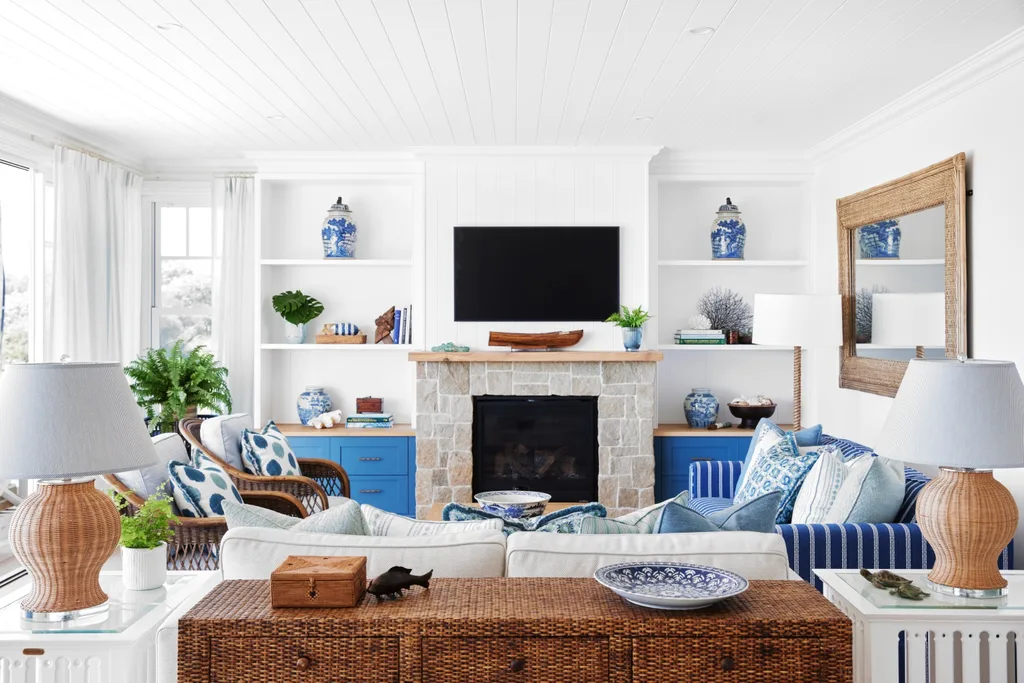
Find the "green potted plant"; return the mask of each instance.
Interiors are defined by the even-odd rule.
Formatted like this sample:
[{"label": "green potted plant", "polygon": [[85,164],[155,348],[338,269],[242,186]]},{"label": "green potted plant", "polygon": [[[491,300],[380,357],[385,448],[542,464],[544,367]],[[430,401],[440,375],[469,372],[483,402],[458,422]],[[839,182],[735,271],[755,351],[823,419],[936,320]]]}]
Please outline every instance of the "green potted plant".
[{"label": "green potted plant", "polygon": [[652,316],[639,306],[632,310],[623,304],[620,312],[614,313],[605,320],[622,328],[623,342],[626,351],[635,352],[639,350],[642,340],[643,326]]},{"label": "green potted plant", "polygon": [[120,539],[122,562],[122,580],[126,588],[133,590],[149,590],[161,587],[166,581],[167,543],[173,536],[171,524],[175,518],[169,496],[161,490],[148,498],[134,514],[125,514],[130,506],[128,499],[120,492],[110,492],[115,505],[122,514]]},{"label": "green potted plant", "polygon": [[195,415],[199,406],[221,413],[229,413],[231,409],[231,396],[226,381],[228,373],[202,345],[185,352],[183,341],[178,341],[169,349],[150,349],[126,366],[125,373],[131,381],[131,387],[137,402],[145,410],[150,429],[164,433],[172,432],[178,420]]},{"label": "green potted plant", "polygon": [[301,344],[305,341],[306,325],[324,312],[324,305],[316,299],[303,293],[299,290],[286,291],[272,297],[273,309],[286,321],[286,328],[285,335],[288,342]]}]

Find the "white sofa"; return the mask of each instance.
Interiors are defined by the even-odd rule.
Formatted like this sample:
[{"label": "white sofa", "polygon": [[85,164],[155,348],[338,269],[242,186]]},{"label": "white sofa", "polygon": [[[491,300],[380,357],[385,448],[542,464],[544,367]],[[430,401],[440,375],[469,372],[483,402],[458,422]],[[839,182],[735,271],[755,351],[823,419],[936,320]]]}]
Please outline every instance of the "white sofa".
[{"label": "white sofa", "polygon": [[[267,579],[288,555],[366,555],[368,576],[375,576],[396,565],[406,566],[419,573],[433,568],[435,577],[590,577],[598,567],[636,559],[678,561],[709,565],[734,571],[749,579],[774,580],[784,579],[801,580],[789,568],[784,539],[779,535],[747,532],[623,535],[575,535],[544,533],[517,533],[507,537],[495,530],[411,537],[377,537],[300,533],[277,529],[241,528],[228,531],[221,544],[221,578],[226,579]],[[157,632],[157,680],[161,683],[176,683],[177,620],[204,596],[198,594],[171,613]]]}]

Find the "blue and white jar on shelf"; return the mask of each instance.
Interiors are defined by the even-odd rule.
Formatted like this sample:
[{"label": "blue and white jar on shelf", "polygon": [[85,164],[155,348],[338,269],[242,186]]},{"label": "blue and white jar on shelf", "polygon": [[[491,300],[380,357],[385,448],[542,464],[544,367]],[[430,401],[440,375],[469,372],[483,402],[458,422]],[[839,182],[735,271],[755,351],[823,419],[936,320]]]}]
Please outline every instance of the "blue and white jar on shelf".
[{"label": "blue and white jar on shelf", "polygon": [[860,248],[860,257],[864,259],[898,259],[901,239],[901,231],[898,218],[881,220],[876,223],[863,226],[858,229],[858,236]]},{"label": "blue and white jar on shelf", "polygon": [[684,398],[684,412],[688,425],[693,428],[706,428],[717,421],[719,402],[708,388],[695,388]]},{"label": "blue and white jar on shelf", "polygon": [[711,238],[713,259],[743,259],[746,236],[746,227],[738,207],[732,203],[731,198],[727,198],[726,203],[720,206],[712,227]]},{"label": "blue and white jar on shelf", "polygon": [[352,213],[347,205],[343,203],[342,197],[338,197],[336,203],[330,207],[322,226],[322,240],[325,258],[354,258],[357,238],[357,228],[352,218]]},{"label": "blue and white jar on shelf", "polygon": [[299,419],[302,425],[307,425],[310,420],[326,412],[330,412],[332,407],[332,401],[328,393],[321,387],[308,386],[299,396],[297,402],[297,410]]}]

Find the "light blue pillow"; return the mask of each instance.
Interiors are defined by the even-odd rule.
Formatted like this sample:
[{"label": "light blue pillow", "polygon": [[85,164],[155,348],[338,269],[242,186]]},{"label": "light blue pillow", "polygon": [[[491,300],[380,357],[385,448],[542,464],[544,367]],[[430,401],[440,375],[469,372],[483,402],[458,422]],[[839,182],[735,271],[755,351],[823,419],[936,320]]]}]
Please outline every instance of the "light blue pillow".
[{"label": "light blue pillow", "polygon": [[168,471],[172,485],[172,495],[183,517],[219,517],[224,515],[223,502],[231,500],[242,503],[242,498],[229,476],[220,465],[200,453],[196,457],[193,465],[176,461],[168,463]]},{"label": "light blue pillow", "polygon": [[734,503],[744,503],[773,491],[782,492],[776,523],[789,523],[796,497],[803,481],[819,456],[815,449],[802,453],[796,444],[794,436],[790,433],[780,435],[768,434],[759,444],[755,452],[746,478],[734,497]]},{"label": "light blue pillow", "polygon": [[296,532],[323,533],[369,536],[369,529],[358,502],[346,498],[339,500],[328,509],[303,518],[294,517],[256,506],[226,500],[223,504],[224,515],[229,529],[240,527],[252,527],[286,529]]},{"label": "light blue pillow", "polygon": [[698,512],[678,503],[670,502],[662,511],[655,528],[655,533],[687,533],[709,531],[746,531],[769,533],[773,531],[782,493],[777,490],[746,502],[713,512],[705,516]]},{"label": "light blue pillow", "polygon": [[503,533],[507,536],[513,533],[524,531],[555,533],[579,533],[583,520],[589,517],[607,517],[606,507],[599,503],[589,503],[567,507],[538,517],[521,519],[506,519],[475,507],[452,502],[446,505],[442,512],[442,520],[447,521],[461,521],[495,519],[503,519]]},{"label": "light blue pillow", "polygon": [[588,516],[581,520],[578,533],[583,534],[648,534],[653,532],[663,508],[671,502],[686,506],[689,501],[689,491],[683,491],[673,498],[635,511],[617,518],[611,519],[595,516]]},{"label": "light blue pillow", "polygon": [[241,437],[245,470],[250,473],[261,476],[299,476],[301,472],[296,458],[286,438],[273,421],[268,421],[263,430],[259,433],[246,429],[242,430]]},{"label": "light blue pillow", "polygon": [[763,437],[767,432],[774,432],[780,435],[789,433],[793,435],[798,447],[820,446],[823,432],[823,428],[821,424],[799,430],[795,432],[785,432],[776,424],[768,418],[762,418],[759,422],[752,437],[741,469],[741,473],[736,487],[737,491],[741,488],[744,482],[759,439]]},{"label": "light blue pillow", "polygon": [[879,456],[864,455],[846,463],[849,473],[841,485],[829,510],[824,519],[826,523],[893,523],[905,497],[905,473],[903,463]]}]

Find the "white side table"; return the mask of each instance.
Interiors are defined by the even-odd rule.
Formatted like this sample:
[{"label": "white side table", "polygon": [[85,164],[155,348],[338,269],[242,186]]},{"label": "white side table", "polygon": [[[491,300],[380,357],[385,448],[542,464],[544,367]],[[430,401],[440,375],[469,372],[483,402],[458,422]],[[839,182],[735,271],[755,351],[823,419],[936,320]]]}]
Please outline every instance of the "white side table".
[{"label": "white side table", "polygon": [[[1009,595],[1004,598],[986,600],[958,598],[935,594],[921,601],[900,599],[872,586],[855,570],[816,569],[815,573],[824,583],[824,595],[853,621],[854,679],[856,683],[896,683],[899,679],[899,636],[905,634],[906,683],[939,683],[983,680],[981,671],[988,669],[990,683],[1012,683],[1024,677],[1024,571],[1003,572],[1009,583]],[[927,591],[927,570],[897,570],[898,574],[914,581],[916,585]]]},{"label": "white side table", "polygon": [[0,610],[0,681],[16,683],[140,683],[156,679],[156,630],[172,610],[186,599],[200,591],[204,594],[220,581],[220,572],[169,572],[165,587],[149,591],[130,591],[123,588],[120,572],[102,572],[101,584],[110,597],[110,611],[94,623],[67,622],[51,624],[28,624],[21,620],[18,603],[28,591],[28,587],[7,596]]}]

